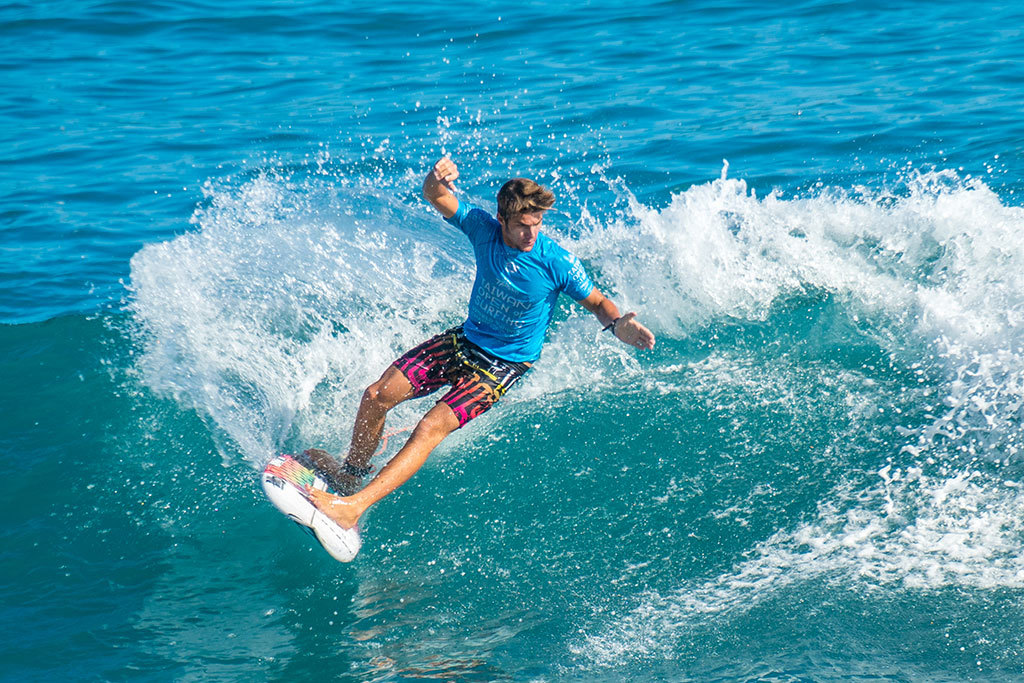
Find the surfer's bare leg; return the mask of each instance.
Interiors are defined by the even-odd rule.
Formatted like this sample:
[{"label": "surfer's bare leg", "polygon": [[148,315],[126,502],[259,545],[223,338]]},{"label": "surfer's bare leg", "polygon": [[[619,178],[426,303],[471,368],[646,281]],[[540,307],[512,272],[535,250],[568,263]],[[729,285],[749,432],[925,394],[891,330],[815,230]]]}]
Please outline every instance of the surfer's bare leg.
[{"label": "surfer's bare leg", "polygon": [[[393,365],[387,368],[380,378],[365,390],[356,416],[350,448],[345,462],[356,468],[366,468],[380,441],[388,411],[413,395],[412,383]],[[360,480],[346,471],[339,462],[325,451],[317,449],[311,449],[306,452],[317,468],[327,473],[337,481],[355,489]]]},{"label": "surfer's bare leg", "polygon": [[424,463],[434,448],[459,427],[459,421],[449,406],[439,402],[421,419],[407,443],[364,489],[351,496],[341,498],[322,491],[314,490],[310,492],[317,507],[342,527],[349,528],[355,526],[361,516],[371,506],[392,492],[408,480]]},{"label": "surfer's bare leg", "polygon": [[380,379],[365,390],[356,417],[347,462],[356,467],[366,467],[378,447],[385,423],[387,412],[413,395],[413,388],[406,376],[392,364],[383,374]]}]

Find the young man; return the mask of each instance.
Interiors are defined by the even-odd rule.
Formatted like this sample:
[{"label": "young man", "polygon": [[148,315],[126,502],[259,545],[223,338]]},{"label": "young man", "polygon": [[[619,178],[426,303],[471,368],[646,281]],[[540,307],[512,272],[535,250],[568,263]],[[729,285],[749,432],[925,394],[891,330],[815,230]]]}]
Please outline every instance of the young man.
[{"label": "young man", "polygon": [[[324,451],[312,449],[305,454],[346,496],[337,496],[321,491],[309,491],[317,507],[344,528],[352,528],[367,509],[407,481],[423,464],[432,450],[448,435],[488,409],[536,362],[560,291],[566,293],[596,315],[601,325],[624,343],[643,349],[653,349],[655,336],[635,319],[635,312],[621,316],[616,306],[595,288],[579,260],[539,231],[545,211],[554,204],[554,194],[529,179],[513,178],[499,190],[497,219],[480,209],[461,203],[453,193],[459,170],[450,158],[441,158],[423,181],[424,196],[446,221],[466,234],[474,246],[476,273],[466,323],[441,333],[404,354],[365,391],[357,413],[349,455],[341,465]],[[363,489],[353,493],[369,471],[368,463],[379,443],[388,411],[407,399],[427,395],[446,385],[453,386],[421,419],[405,446]]]}]

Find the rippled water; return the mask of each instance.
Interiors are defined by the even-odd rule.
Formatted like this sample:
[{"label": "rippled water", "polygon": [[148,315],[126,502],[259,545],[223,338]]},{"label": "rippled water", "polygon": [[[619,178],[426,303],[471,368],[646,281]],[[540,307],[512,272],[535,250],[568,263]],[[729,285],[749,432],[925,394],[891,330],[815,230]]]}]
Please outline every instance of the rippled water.
[{"label": "rippled water", "polygon": [[[457,7],[386,2],[359,9],[328,3],[12,3],[0,8],[0,111],[2,427],[3,573],[4,678],[458,680],[1017,680],[1023,676],[1024,509],[1021,418],[1024,414],[1024,184],[1024,125],[1020,121],[1024,12],[1012,4],[798,2],[780,7],[740,2]],[[399,352],[465,315],[473,269],[469,248],[418,197],[422,174],[444,152],[461,164],[460,194],[491,209],[498,186],[513,172],[550,184],[559,199],[547,230],[584,260],[598,284],[660,336],[654,353],[635,353],[600,335],[592,316],[563,301],[538,367],[493,411],[442,445],[412,481],[370,513],[358,561],[337,565],[264,500],[255,473],[274,453],[316,445],[343,452],[360,392]],[[427,403],[397,409],[389,429],[412,426]],[[382,464],[402,442],[397,434],[377,460]]]}]

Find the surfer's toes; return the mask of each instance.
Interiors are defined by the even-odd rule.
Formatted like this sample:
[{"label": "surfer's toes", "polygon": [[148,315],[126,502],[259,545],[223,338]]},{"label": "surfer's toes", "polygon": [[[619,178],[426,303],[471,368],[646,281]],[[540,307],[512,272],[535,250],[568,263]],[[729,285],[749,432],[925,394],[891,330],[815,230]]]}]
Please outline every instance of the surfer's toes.
[{"label": "surfer's toes", "polygon": [[307,487],[307,491],[313,504],[324,514],[344,529],[351,529],[357,525],[359,517],[352,502],[331,493],[314,489]]}]

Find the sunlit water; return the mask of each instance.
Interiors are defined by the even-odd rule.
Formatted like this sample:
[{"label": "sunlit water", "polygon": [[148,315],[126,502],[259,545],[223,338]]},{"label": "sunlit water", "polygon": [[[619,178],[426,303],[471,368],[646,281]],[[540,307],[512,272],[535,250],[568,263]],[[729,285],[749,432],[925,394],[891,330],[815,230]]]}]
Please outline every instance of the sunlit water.
[{"label": "sunlit water", "polygon": [[[324,3],[237,5],[90,3],[11,4],[0,10],[2,235],[3,488],[5,679],[295,680],[1018,680],[1024,676],[1024,431],[1024,125],[1020,121],[1024,13],[1010,5],[799,3],[776,8],[741,2],[493,8],[381,4],[356,10]],[[659,335],[655,351],[641,354],[615,343],[583,309],[563,299],[538,366],[495,409],[446,441],[413,480],[367,515],[362,555],[351,566],[336,563],[265,501],[255,475],[273,454],[315,445],[344,452],[360,392],[403,350],[464,317],[474,270],[469,245],[419,198],[422,174],[444,152],[460,163],[459,196],[492,210],[496,190],[511,173],[534,176],[558,195],[546,231],[583,259],[600,288]],[[429,400],[397,408],[388,430],[412,427]],[[374,463],[385,463],[405,437],[396,433]]]}]

